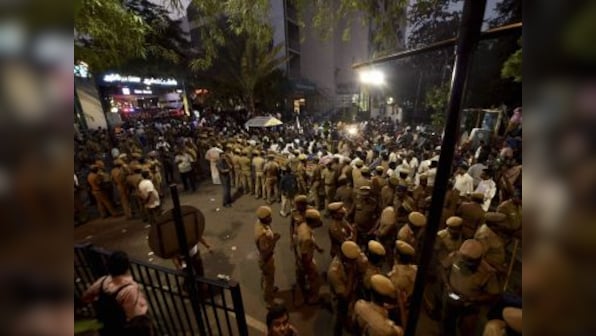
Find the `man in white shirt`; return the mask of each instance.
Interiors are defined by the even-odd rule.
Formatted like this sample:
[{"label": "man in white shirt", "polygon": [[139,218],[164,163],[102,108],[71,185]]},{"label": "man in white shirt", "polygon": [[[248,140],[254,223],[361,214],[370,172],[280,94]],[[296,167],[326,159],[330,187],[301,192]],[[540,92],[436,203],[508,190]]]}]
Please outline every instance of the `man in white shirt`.
[{"label": "man in white shirt", "polygon": [[484,170],[488,168],[487,166],[482,163],[476,163],[469,168],[467,173],[471,176],[472,176],[473,180],[474,187],[476,188],[482,179],[481,178],[483,171]]},{"label": "man in white shirt", "polygon": [[157,218],[160,214],[160,198],[158,193],[151,179],[151,174],[147,171],[142,171],[143,180],[139,183],[138,188],[140,197],[146,209],[149,217],[149,223],[154,224]]},{"label": "man in white shirt", "polygon": [[196,192],[196,186],[194,176],[192,169],[192,160],[189,154],[185,153],[182,149],[179,149],[175,158],[175,163],[177,164],[183,183],[185,191],[189,191],[189,188],[192,192]]},{"label": "man in white shirt", "polygon": [[165,152],[170,152],[171,147],[170,146],[168,142],[166,142],[163,136],[160,136],[156,145],[156,150],[158,150],[158,151],[162,148],[163,148]]},{"label": "man in white shirt", "polygon": [[496,184],[492,178],[492,172],[487,169],[482,171],[481,180],[476,188],[475,192],[484,194],[484,202],[482,206],[484,211],[489,211],[490,203],[491,205],[492,200],[496,194],[497,188]]},{"label": "man in white shirt", "polygon": [[454,180],[455,180],[454,185],[454,189],[459,191],[460,197],[465,197],[468,193],[472,193],[474,189],[473,186],[473,179],[467,172],[468,167],[464,164],[460,164],[457,169]]}]

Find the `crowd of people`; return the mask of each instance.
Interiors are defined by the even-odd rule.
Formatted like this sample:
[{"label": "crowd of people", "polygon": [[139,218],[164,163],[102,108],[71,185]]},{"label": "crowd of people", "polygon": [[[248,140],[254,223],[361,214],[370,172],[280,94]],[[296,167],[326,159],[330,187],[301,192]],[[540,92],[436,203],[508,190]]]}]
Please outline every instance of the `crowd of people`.
[{"label": "crowd of people", "polygon": [[[331,264],[327,267],[326,280],[333,294],[336,320],[334,334],[340,335],[344,329],[357,334],[402,335],[406,322],[440,154],[440,136],[421,126],[412,128],[388,119],[375,119],[356,124],[318,122],[308,119],[300,120],[300,128],[292,122],[273,128],[245,128],[242,116],[207,114],[200,119],[149,124],[137,123],[114,138],[103,129],[75,137],[75,219],[84,223],[89,212],[88,204],[95,204],[100,216],[125,216],[153,223],[160,212],[163,197],[167,197],[166,185],[180,180],[186,192],[200,192],[198,181],[210,179],[212,183],[222,185],[222,206],[229,207],[244,197],[262,199],[268,204],[258,207],[254,238],[258,249],[264,299],[269,307],[275,307],[275,247],[280,235],[271,228],[273,203],[279,203],[279,215],[290,218],[291,245],[296,259],[296,281],[306,303],[315,305],[321,302],[319,292],[324,280],[314,259],[314,252],[325,253],[316,241],[314,229],[326,225],[330,242]],[[453,174],[448,184],[434,254],[422,303],[431,318],[442,321],[441,332],[445,335],[476,335],[482,329],[485,335],[520,334],[521,302],[519,293],[505,295],[521,240],[521,112],[519,108],[499,135],[476,142],[463,140],[456,149]],[[245,196],[233,200],[232,191]],[[477,323],[487,317],[490,321],[484,326]]]}]

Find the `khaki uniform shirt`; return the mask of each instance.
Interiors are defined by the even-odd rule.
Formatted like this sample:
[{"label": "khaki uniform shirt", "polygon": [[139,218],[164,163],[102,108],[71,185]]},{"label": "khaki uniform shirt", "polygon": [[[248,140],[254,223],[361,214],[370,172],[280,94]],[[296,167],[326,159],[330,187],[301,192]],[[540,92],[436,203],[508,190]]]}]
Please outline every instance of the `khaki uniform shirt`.
[{"label": "khaki uniform shirt", "polygon": [[325,168],[322,173],[322,176],[325,186],[335,186],[336,182],[336,175],[334,170],[326,167]]},{"label": "khaki uniform shirt", "polygon": [[353,290],[349,288],[349,279],[350,275],[347,273],[345,268],[341,261],[340,257],[336,255],[331,262],[328,270],[327,275],[328,282],[334,294],[339,297],[346,298],[352,294],[349,291]]},{"label": "khaki uniform shirt", "polygon": [[482,205],[474,202],[465,202],[457,209],[456,214],[460,216],[463,221],[462,223],[463,233],[465,237],[472,237],[475,233],[478,227],[483,223],[484,219],[485,212],[482,207]]},{"label": "khaki uniform shirt", "polygon": [[274,234],[269,225],[263,225],[258,219],[255,225],[255,241],[261,260],[267,260],[273,256],[275,245],[275,239]]},{"label": "khaki uniform shirt", "polygon": [[264,170],[265,161],[262,157],[258,156],[254,156],[252,160],[252,166],[254,167],[255,173],[262,173]]},{"label": "khaki uniform shirt", "polygon": [[504,266],[506,257],[505,254],[505,247],[503,239],[499,236],[491,229],[485,224],[481,225],[474,236],[474,240],[475,239],[482,243],[484,250],[484,259],[491,265],[496,266]]},{"label": "khaki uniform shirt", "polygon": [[265,175],[268,178],[277,178],[279,170],[279,165],[274,161],[268,161],[265,165],[264,167]]},{"label": "khaki uniform shirt", "polygon": [[451,287],[456,293],[464,296],[464,298],[475,298],[484,294],[490,294],[495,295],[500,293],[499,284],[494,269],[488,263],[483,260],[477,270],[474,273],[459,265],[461,258],[458,253],[454,253],[451,257],[452,261],[448,264],[447,268],[449,271],[448,276],[448,280]]},{"label": "khaki uniform shirt", "polygon": [[344,185],[337,188],[335,195],[335,201],[343,202],[345,207],[348,211],[350,210],[354,202],[354,196],[353,189],[346,185]]},{"label": "khaki uniform shirt", "polygon": [[417,269],[417,265],[409,264],[410,265],[400,264],[395,264],[392,269],[388,274],[388,276],[396,288],[406,293],[407,297],[411,296],[413,292]]},{"label": "khaki uniform shirt", "polygon": [[442,229],[437,234],[437,239],[435,245],[435,254],[439,262],[443,263],[448,256],[453,252],[458,251],[464,241],[460,234],[459,238],[452,238],[447,229]]},{"label": "khaki uniform shirt", "polygon": [[306,260],[310,260],[314,257],[315,243],[313,232],[312,230],[306,222],[304,222],[297,226],[296,231],[298,249],[301,256]]},{"label": "khaki uniform shirt", "polygon": [[521,206],[516,206],[512,200],[507,200],[498,206],[497,211],[506,215],[507,217],[507,226],[510,231],[517,231],[521,229],[522,225],[522,215]]},{"label": "khaki uniform shirt", "polygon": [[243,173],[250,173],[251,169],[251,160],[246,156],[241,156],[238,160],[238,161],[240,168]]},{"label": "khaki uniform shirt", "polygon": [[393,187],[389,185],[385,185],[381,190],[380,198],[381,208],[383,209],[387,207],[387,206],[391,206],[393,205],[394,195],[394,191]]},{"label": "khaki uniform shirt", "polygon": [[395,324],[388,316],[388,312],[382,307],[370,302],[363,300],[359,300],[355,303],[354,310],[354,320],[359,327],[362,335],[375,336],[402,336],[404,333],[403,329]]}]

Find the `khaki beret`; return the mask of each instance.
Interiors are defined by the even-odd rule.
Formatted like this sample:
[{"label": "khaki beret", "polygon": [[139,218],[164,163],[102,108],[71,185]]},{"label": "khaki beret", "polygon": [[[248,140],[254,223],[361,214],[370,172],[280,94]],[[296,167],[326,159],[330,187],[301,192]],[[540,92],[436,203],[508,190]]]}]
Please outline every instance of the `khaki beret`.
[{"label": "khaki beret", "polygon": [[338,181],[346,181],[347,179],[348,178],[344,175],[340,175],[338,178]]},{"label": "khaki beret", "polygon": [[355,166],[361,168],[359,167],[363,167],[364,163],[362,160],[359,159],[355,161]]},{"label": "khaki beret", "polygon": [[304,161],[307,160],[307,156],[304,154],[300,154],[298,157],[298,158],[300,161]]},{"label": "khaki beret", "polygon": [[330,203],[327,208],[328,208],[329,211],[334,212],[339,210],[343,208],[344,204],[343,202],[332,202],[334,203]]},{"label": "khaki beret", "polygon": [[402,254],[407,255],[411,255],[411,256],[415,255],[415,250],[411,245],[406,242],[402,240],[396,240],[396,247],[398,251]]},{"label": "khaki beret", "polygon": [[418,227],[422,227],[426,226],[427,219],[426,218],[422,213],[418,212],[413,212],[409,214],[408,217],[409,222]]},{"label": "khaki beret", "polygon": [[342,243],[341,248],[342,254],[349,259],[355,259],[359,256],[361,251],[359,247],[355,242],[351,241],[346,241]]},{"label": "khaki beret", "polygon": [[503,318],[506,323],[510,328],[519,333],[522,333],[522,325],[523,327],[522,318],[522,309],[518,308],[510,307],[505,307],[502,312]]},{"label": "khaki beret", "polygon": [[267,206],[261,206],[257,209],[256,214],[259,219],[263,219],[270,216],[271,214],[271,208]]},{"label": "khaki beret", "polygon": [[258,155],[261,153],[257,150],[253,150],[252,153],[254,155]]},{"label": "khaki beret", "polygon": [[233,144],[229,143],[228,143],[224,146],[227,148],[233,148]]},{"label": "khaki beret", "polygon": [[321,218],[320,212],[318,210],[314,209],[307,209],[305,213],[305,218],[309,219],[313,219],[318,220]]},{"label": "khaki beret", "polygon": [[126,159],[128,155],[125,153],[121,153],[123,154],[118,155],[118,159]]},{"label": "khaki beret", "polygon": [[362,186],[358,189],[361,191],[365,192],[369,192],[371,190],[371,186],[364,185],[366,186]]},{"label": "khaki beret", "polygon": [[393,186],[394,186],[394,187],[399,185],[399,179],[397,177],[393,176],[392,175],[389,179],[389,184]]},{"label": "khaki beret", "polygon": [[234,151],[234,153],[239,154],[241,154],[241,150],[239,148],[235,148]]},{"label": "khaki beret", "polygon": [[370,171],[369,167],[365,166],[361,168],[361,173],[370,173]]},{"label": "khaki beret", "polygon": [[206,133],[202,133],[198,136],[201,138],[208,138],[208,135]]},{"label": "khaki beret", "polygon": [[250,152],[251,151],[247,148],[246,148],[242,150],[242,154],[249,154]]},{"label": "khaki beret", "polygon": [[119,166],[120,166],[124,165],[124,161],[121,159],[118,159],[114,160],[114,165]]},{"label": "khaki beret", "polygon": [[378,166],[374,169],[378,172],[383,173],[384,171],[384,167],[382,166]]},{"label": "khaki beret", "polygon": [[447,227],[459,227],[462,225],[463,219],[460,217],[456,216],[452,216],[448,218],[446,222]]},{"label": "khaki beret", "polygon": [[140,159],[142,156],[142,154],[135,152],[131,154],[132,157],[136,159]]},{"label": "khaki beret", "polygon": [[386,253],[385,249],[382,244],[377,241],[373,240],[370,240],[368,243],[368,250],[372,253],[376,255],[384,256]]},{"label": "khaki beret", "polygon": [[396,297],[396,289],[391,280],[385,276],[380,274],[376,274],[371,277],[371,284],[373,288],[377,293],[394,298]]},{"label": "khaki beret", "polygon": [[460,254],[464,256],[471,259],[478,259],[482,257],[483,252],[483,248],[482,244],[478,241],[474,239],[469,239],[465,241],[464,241],[462,245],[459,250]]},{"label": "khaki beret", "polygon": [[487,212],[485,215],[485,221],[489,223],[498,223],[502,222],[506,220],[506,215],[502,213],[498,212]]},{"label": "khaki beret", "polygon": [[275,157],[275,155],[273,154],[268,154],[267,157],[269,159],[274,159]]},{"label": "khaki beret", "polygon": [[395,223],[396,222],[396,218],[394,209],[392,206],[388,206],[382,211],[380,219],[380,223],[383,225],[390,225]]},{"label": "khaki beret", "polygon": [[483,193],[473,192],[475,193],[471,193],[471,195],[470,195],[473,200],[483,201],[484,199],[484,195]]},{"label": "khaki beret", "polygon": [[297,195],[294,200],[295,203],[307,203],[307,196],[302,194],[301,195]]}]

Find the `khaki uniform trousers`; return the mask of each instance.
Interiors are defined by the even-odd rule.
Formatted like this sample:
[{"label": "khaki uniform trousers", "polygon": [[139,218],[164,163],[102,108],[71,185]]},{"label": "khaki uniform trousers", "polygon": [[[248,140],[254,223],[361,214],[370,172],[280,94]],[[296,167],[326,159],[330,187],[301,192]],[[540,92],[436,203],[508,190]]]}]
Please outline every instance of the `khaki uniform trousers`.
[{"label": "khaki uniform trousers", "polygon": [[259,266],[261,270],[262,275],[261,280],[261,286],[263,295],[265,302],[269,304],[273,302],[274,294],[274,278],[275,272],[274,257],[272,256],[266,260],[260,259],[259,262]]},{"label": "khaki uniform trousers", "polygon": [[266,192],[264,174],[263,172],[255,172],[255,181],[254,190],[257,197],[265,197]]},{"label": "khaki uniform trousers", "polygon": [[92,193],[96,200],[99,213],[103,217],[107,216],[106,209],[112,216],[116,216],[116,211],[111,203],[111,202],[107,196],[103,191],[92,191]]}]

